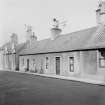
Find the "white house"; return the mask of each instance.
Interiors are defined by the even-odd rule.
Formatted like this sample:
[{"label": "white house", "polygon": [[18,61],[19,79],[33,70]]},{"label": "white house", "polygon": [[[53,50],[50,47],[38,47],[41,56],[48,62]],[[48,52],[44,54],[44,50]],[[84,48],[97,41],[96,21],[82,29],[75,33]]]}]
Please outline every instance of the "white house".
[{"label": "white house", "polygon": [[[61,34],[62,30],[57,25],[52,28],[51,31],[51,38],[38,41],[35,38],[34,42],[32,39],[28,41],[30,42],[29,47],[21,51],[19,55],[19,71],[28,71],[32,72],[45,74],[52,75],[56,75],[68,77],[74,77],[78,79],[82,78],[83,79],[93,80],[100,81],[103,83],[105,83],[105,1],[101,1],[103,2],[100,2],[97,10],[96,11],[97,26],[71,33],[70,33],[63,35]],[[27,32],[29,36],[29,38],[32,38],[32,30],[31,30]]]}]

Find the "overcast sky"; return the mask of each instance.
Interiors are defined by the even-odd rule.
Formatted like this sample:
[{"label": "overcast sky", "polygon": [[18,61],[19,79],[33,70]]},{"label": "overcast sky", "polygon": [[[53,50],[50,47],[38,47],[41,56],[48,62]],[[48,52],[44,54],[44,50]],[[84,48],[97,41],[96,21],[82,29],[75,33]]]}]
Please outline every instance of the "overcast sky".
[{"label": "overcast sky", "polygon": [[99,0],[1,0],[0,3],[0,13],[1,11],[0,18],[0,45],[1,45],[9,40],[10,37],[13,32],[18,34],[19,38],[19,42],[25,41],[25,28],[24,24],[28,24],[33,26],[33,29],[35,33],[39,40],[50,37],[50,29],[53,23],[52,24],[52,20],[55,16],[59,21],[67,20],[67,24],[63,31],[63,33],[70,33],[70,32],[86,28],[96,26],[96,18],[95,11],[97,7],[98,3]]}]

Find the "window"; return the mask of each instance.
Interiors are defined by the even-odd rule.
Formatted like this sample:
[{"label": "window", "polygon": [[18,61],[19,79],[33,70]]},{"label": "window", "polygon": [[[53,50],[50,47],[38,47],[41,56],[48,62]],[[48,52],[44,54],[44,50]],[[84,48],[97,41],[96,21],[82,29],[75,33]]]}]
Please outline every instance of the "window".
[{"label": "window", "polygon": [[105,67],[105,58],[99,58],[99,63],[100,67]]},{"label": "window", "polygon": [[74,57],[69,57],[69,70],[70,72],[74,72]]},{"label": "window", "polygon": [[14,68],[15,62],[14,64],[14,59],[12,59],[12,68]]},{"label": "window", "polygon": [[35,59],[33,59],[33,67],[35,64]]},{"label": "window", "polygon": [[24,57],[22,60],[22,64],[24,67]]},{"label": "window", "polygon": [[48,57],[46,57],[46,65],[45,66],[47,70],[48,68]]},{"label": "window", "polygon": [[99,53],[99,67],[104,68],[105,68],[105,54],[104,56],[105,52],[101,51]]}]

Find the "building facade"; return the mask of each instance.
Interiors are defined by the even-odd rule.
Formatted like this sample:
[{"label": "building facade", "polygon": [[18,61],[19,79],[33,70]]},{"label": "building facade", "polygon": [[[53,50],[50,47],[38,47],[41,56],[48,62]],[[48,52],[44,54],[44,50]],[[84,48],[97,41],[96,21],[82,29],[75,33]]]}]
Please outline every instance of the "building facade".
[{"label": "building facade", "polygon": [[0,70],[19,70],[19,52],[25,48],[26,48],[26,43],[23,43],[19,44],[18,42],[18,38],[16,34],[14,33],[13,32],[10,38],[10,41],[6,43],[1,47],[0,52],[0,63],[1,67],[0,65]]},{"label": "building facade", "polygon": [[97,10],[96,11],[97,26],[87,29],[82,30],[68,34],[64,35],[61,35],[61,31],[63,31],[59,28],[58,24],[54,26],[51,30],[51,38],[43,40],[37,41],[32,48],[25,49],[20,52],[19,61],[19,70],[25,72],[23,71],[28,71],[38,73],[52,75],[57,75],[69,77],[73,77],[100,81],[103,83],[105,83],[105,2],[101,1],[103,2],[100,2]]},{"label": "building facade", "polygon": [[23,43],[18,43],[18,38],[17,34],[13,33],[12,34],[10,38],[10,41],[4,44],[0,49],[0,70],[12,70],[17,71],[15,70],[19,71],[19,53],[23,50],[27,48],[33,48],[33,46],[35,43],[37,39],[37,38],[32,30],[32,27],[28,25],[27,27],[26,25],[26,41]]},{"label": "building facade", "polygon": [[104,3],[103,1],[99,3],[98,8],[96,11],[96,14],[97,26],[82,30],[75,32],[62,35],[62,33],[61,35],[62,30],[59,26],[59,22],[55,18],[54,20],[55,24],[53,28],[51,28],[51,36],[50,38],[38,41],[37,38],[32,30],[32,26],[25,26],[27,27],[26,34],[26,42],[19,44],[18,41],[17,35],[13,33],[9,42],[3,45],[0,49],[0,69],[3,70],[17,70],[21,72],[34,72],[34,73],[50,75],[57,76],[71,77],[79,79],[95,80],[105,84],[105,1]]},{"label": "building facade", "polygon": [[[20,56],[20,71],[25,71],[24,67],[28,71],[37,73],[53,75],[69,76],[74,77],[85,78],[97,80],[101,80],[104,81],[105,77],[105,62],[104,58],[101,56],[99,51],[97,50],[89,50],[85,51],[67,52],[60,53],[62,52],[57,53],[45,54],[32,55]],[[102,57],[102,59],[100,58]]]}]

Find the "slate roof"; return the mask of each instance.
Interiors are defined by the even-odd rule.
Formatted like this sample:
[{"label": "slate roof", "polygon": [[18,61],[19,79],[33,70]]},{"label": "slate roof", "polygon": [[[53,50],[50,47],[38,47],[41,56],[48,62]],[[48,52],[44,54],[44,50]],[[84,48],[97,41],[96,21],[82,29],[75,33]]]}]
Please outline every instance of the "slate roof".
[{"label": "slate roof", "polygon": [[2,51],[2,48],[0,48],[0,51]]},{"label": "slate roof", "polygon": [[[90,49],[96,47],[96,46],[92,44],[92,46],[88,43],[91,43],[88,41],[92,41],[92,39],[96,38],[94,37],[97,31],[98,30],[100,34],[104,33],[105,32],[100,32],[100,28],[99,30],[98,27],[93,27],[91,28],[90,28],[82,30],[75,32],[70,33],[65,35],[60,35],[57,39],[53,40],[49,39],[51,38],[47,39],[46,39],[38,41],[36,46],[30,49],[30,48],[25,49],[20,52],[20,55],[35,54],[46,53],[55,52],[70,51],[77,50],[86,49]],[[102,27],[101,31],[105,31]],[[96,40],[95,44],[97,42]],[[104,35],[103,37],[105,37]],[[98,38],[98,35],[97,36]],[[105,43],[104,44],[105,46]]]},{"label": "slate roof", "polygon": [[17,45],[16,48],[16,53],[20,53],[19,52],[26,48],[26,43],[21,43]]},{"label": "slate roof", "polygon": [[105,26],[101,25],[101,27],[100,25],[96,32],[92,35],[91,40],[88,41],[88,43],[86,47],[93,48],[105,48]]},{"label": "slate roof", "polygon": [[[15,53],[18,53],[26,47],[25,44],[26,43],[20,43],[22,44],[18,44],[14,46],[15,48]],[[12,47],[12,43],[10,42],[8,42],[4,44],[1,48],[2,50],[5,49],[6,46],[8,51],[10,53],[12,53],[12,49],[13,51]]]}]

